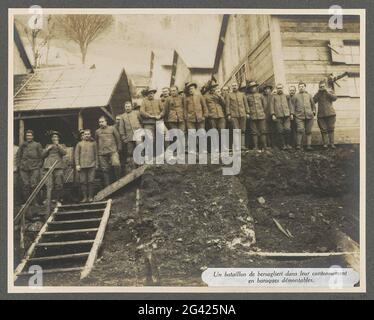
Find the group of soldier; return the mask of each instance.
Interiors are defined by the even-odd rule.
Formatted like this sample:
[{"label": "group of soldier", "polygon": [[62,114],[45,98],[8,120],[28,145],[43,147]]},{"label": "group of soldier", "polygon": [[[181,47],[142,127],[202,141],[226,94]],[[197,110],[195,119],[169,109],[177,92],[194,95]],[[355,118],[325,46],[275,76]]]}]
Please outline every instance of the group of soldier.
[{"label": "group of soldier", "polygon": [[[334,131],[336,116],[333,103],[337,98],[333,91],[327,89],[326,81],[319,82],[319,91],[313,96],[306,91],[306,84],[301,81],[298,85],[298,93],[293,85],[289,89],[289,95],[285,94],[283,84],[277,84],[274,91],[271,85],[265,85],[261,94],[257,81],[246,81],[245,86],[240,87],[235,81],[230,88],[226,86],[220,88],[216,82],[208,81],[199,91],[196,83],[186,83],[184,90],[180,91],[178,87],[163,88],[160,99],[154,98],[157,90],[150,88],[143,90],[143,100],[139,110],[135,109],[131,101],[125,101],[124,113],[116,117],[115,125],[109,125],[105,116],[100,117],[98,122],[99,126],[93,137],[89,129],[80,130],[80,140],[74,150],[74,162],[82,195],[82,202],[89,202],[93,201],[96,170],[101,169],[104,187],[112,182],[112,175],[119,180],[126,165],[126,171],[134,169],[133,152],[138,142],[134,137],[135,130],[142,128],[154,135],[158,119],[163,121],[168,129],[179,129],[185,133],[189,129],[208,129],[213,128],[220,130],[228,128],[242,130],[241,147],[246,150],[245,136],[248,124],[254,150],[267,149],[277,146],[283,150],[292,149],[292,140],[297,150],[302,148],[303,135],[306,135],[306,149],[311,150],[311,132],[316,114],[316,104],[318,104],[318,123],[322,136],[324,148],[335,148],[334,139]],[[66,148],[61,142],[61,134],[55,130],[50,132],[50,143],[43,149],[40,143],[34,141],[34,132],[27,129],[24,143],[15,149],[15,169],[21,181],[23,198],[27,199],[39,182],[43,173],[47,172],[57,160],[57,165],[47,181],[47,187],[53,189],[55,199],[61,201],[63,191]],[[294,137],[292,137],[292,128],[295,128]]]},{"label": "group of soldier", "polygon": [[140,109],[140,115],[143,120],[144,128],[154,130],[154,121],[163,119],[168,129],[177,128],[182,130],[215,128],[219,130],[227,128],[240,129],[242,133],[241,143],[244,150],[248,147],[245,138],[248,126],[254,151],[260,148],[266,150],[273,147],[278,147],[283,150],[292,149],[292,144],[298,150],[303,149],[303,139],[305,135],[306,145],[306,150],[312,150],[312,129],[317,110],[316,105],[318,103],[318,124],[321,132],[324,148],[335,148],[334,135],[336,116],[333,103],[337,98],[333,91],[327,88],[327,84],[323,79],[319,84],[319,90],[313,97],[306,89],[306,85],[302,80],[298,85],[298,93],[295,86],[289,87],[289,94],[285,94],[283,84],[277,84],[274,90],[270,84],[265,84],[262,89],[262,93],[259,92],[259,84],[255,81],[246,81],[245,86],[240,87],[237,82],[232,83],[230,88],[226,86],[220,88],[216,82],[209,81],[198,91],[197,83],[186,83],[184,90],[179,92],[178,87],[163,88],[160,100],[155,99],[156,88],[143,91],[144,99]]},{"label": "group of soldier", "polygon": [[[97,170],[101,169],[103,178],[103,182],[105,186],[109,185],[112,181],[112,172],[117,180],[121,177],[121,163],[120,159],[123,146],[129,151],[132,145],[132,141],[129,141],[130,137],[129,128],[134,131],[141,127],[137,115],[133,112],[131,102],[125,104],[125,112],[122,116],[123,120],[120,124],[119,130],[114,126],[108,125],[107,118],[103,116],[98,119],[99,127],[95,133],[95,137],[93,137],[90,129],[84,129],[80,131],[80,140],[75,147],[74,156],[74,162],[83,198],[81,202],[92,202],[94,194],[94,182]],[[27,199],[40,181],[42,176],[54,165],[54,170],[48,178],[45,185],[53,191],[53,196],[56,201],[62,201],[63,189],[65,179],[64,174],[66,167],[65,155],[67,154],[65,145],[60,143],[61,139],[61,134],[56,131],[49,131],[51,142],[43,149],[40,143],[34,140],[34,132],[31,130],[26,130],[25,141],[18,147],[14,146],[15,156],[15,161],[14,172],[20,181],[22,191],[23,201]]]}]

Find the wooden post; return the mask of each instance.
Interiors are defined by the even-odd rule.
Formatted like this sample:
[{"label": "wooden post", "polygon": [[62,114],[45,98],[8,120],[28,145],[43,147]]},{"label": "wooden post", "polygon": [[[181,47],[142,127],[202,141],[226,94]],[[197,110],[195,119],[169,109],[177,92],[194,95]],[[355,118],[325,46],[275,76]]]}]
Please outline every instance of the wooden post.
[{"label": "wooden post", "polygon": [[25,130],[24,121],[25,120],[21,119],[19,121],[19,146],[24,142]]},{"label": "wooden post", "polygon": [[[240,43],[238,31],[237,15],[234,14],[232,17],[233,24],[234,28],[234,38],[233,36],[234,42],[234,46],[237,50],[236,51],[237,58],[236,61],[241,61],[240,48],[239,42]],[[239,85],[241,85],[240,83]]]},{"label": "wooden post", "polygon": [[84,124],[83,119],[82,110],[81,110],[78,115],[78,130],[84,129]]},{"label": "wooden post", "polygon": [[103,240],[106,227],[110,216],[112,200],[110,199],[109,199],[106,206],[102,219],[100,223],[99,228],[88,258],[85,266],[81,273],[81,277],[80,278],[81,280],[87,277],[88,275],[91,271],[98,254],[98,252]]},{"label": "wooden post", "polygon": [[54,211],[49,217],[48,219],[39,232],[37,236],[34,241],[25,254],[24,257],[21,262],[17,267],[14,273],[14,281],[16,281],[18,276],[22,271],[27,263],[28,260],[31,256],[34,251],[37,244],[41,238],[43,233],[47,230],[47,227],[49,223],[53,220],[55,215],[57,212],[60,205],[58,203]]},{"label": "wooden post", "polygon": [[139,216],[140,206],[140,190],[138,187],[136,190],[136,215]]},{"label": "wooden post", "polygon": [[284,62],[284,58],[282,45],[281,32],[279,22],[279,17],[270,16],[269,21],[270,36],[271,46],[272,58],[274,74],[275,86],[278,82],[285,86],[287,82],[286,80],[286,76]]},{"label": "wooden post", "polygon": [[51,211],[51,206],[52,190],[52,185],[51,183],[47,183],[47,196],[46,200],[47,206],[47,214],[49,215]]},{"label": "wooden post", "polygon": [[25,245],[25,241],[24,237],[25,231],[26,219],[24,214],[21,219],[20,228],[20,249],[22,249],[23,250],[22,255],[24,254]]},{"label": "wooden post", "polygon": [[116,181],[100,191],[97,194],[94,198],[95,201],[101,201],[120,189],[124,187],[139,177],[142,176],[145,171],[148,167],[148,165],[144,165],[132,171],[127,175]]},{"label": "wooden post", "polygon": [[58,160],[56,160],[49,169],[48,171],[43,177],[31,194],[15,217],[14,219],[14,223],[17,223],[21,217],[22,218],[25,215],[29,207],[34,200],[37,195],[46,182],[46,181],[52,173],[57,165],[58,164]]}]

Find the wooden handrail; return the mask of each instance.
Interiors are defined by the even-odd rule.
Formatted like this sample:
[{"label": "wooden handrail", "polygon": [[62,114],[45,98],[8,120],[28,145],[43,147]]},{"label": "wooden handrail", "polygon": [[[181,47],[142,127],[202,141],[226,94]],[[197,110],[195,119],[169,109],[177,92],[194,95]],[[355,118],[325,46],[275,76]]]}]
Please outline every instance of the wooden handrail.
[{"label": "wooden handrail", "polygon": [[59,161],[57,159],[52,165],[47,172],[43,177],[31,194],[19,211],[14,219],[14,223],[16,224],[19,220],[20,218],[24,216],[28,209],[31,204],[46,182],[48,178],[52,173],[57,165]]}]

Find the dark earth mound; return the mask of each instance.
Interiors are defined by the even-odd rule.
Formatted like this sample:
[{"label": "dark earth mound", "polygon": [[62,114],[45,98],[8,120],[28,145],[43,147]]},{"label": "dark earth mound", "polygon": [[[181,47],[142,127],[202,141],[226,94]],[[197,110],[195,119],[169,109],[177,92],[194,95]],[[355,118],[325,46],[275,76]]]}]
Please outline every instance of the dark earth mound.
[{"label": "dark earth mound", "polygon": [[[327,267],[333,264],[345,265],[342,258],[336,257],[281,261],[274,259],[247,256],[247,251],[278,252],[333,252],[338,250],[334,232],[339,228],[358,241],[358,151],[351,149],[339,149],[335,151],[251,153],[243,154],[241,174],[234,177],[222,175],[222,168],[217,165],[202,165],[152,166],[137,183],[115,195],[111,217],[107,230],[101,256],[89,277],[81,282],[76,275],[53,275],[45,278],[45,285],[88,285],[125,286],[162,285],[181,286],[203,285],[200,277],[203,270],[208,267]],[[279,230],[273,219],[279,222],[293,237],[288,237]],[[140,205],[136,208],[136,192],[139,188]]]}]

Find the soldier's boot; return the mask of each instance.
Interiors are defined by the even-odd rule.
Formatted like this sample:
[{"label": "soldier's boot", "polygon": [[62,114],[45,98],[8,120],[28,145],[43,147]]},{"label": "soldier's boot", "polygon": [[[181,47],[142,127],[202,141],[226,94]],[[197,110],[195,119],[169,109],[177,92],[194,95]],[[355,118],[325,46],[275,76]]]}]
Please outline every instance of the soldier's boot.
[{"label": "soldier's boot", "polygon": [[332,149],[336,149],[334,138],[334,132],[331,132],[327,135],[329,136],[330,144],[330,145]]},{"label": "soldier's boot", "polygon": [[242,134],[241,137],[241,149],[243,150],[247,150],[246,143],[245,134]]},{"label": "soldier's boot", "polygon": [[258,137],[257,135],[253,135],[252,137],[253,141],[253,150],[258,150]]},{"label": "soldier's boot", "polygon": [[55,197],[56,201],[62,203],[63,201],[62,197],[63,193],[63,190],[61,189],[55,189]]},{"label": "soldier's boot", "polygon": [[296,136],[296,148],[297,150],[301,150],[301,146],[303,135],[299,133],[297,133]]},{"label": "soldier's boot", "polygon": [[285,137],[286,148],[289,150],[292,150],[291,141],[291,136],[289,132],[287,132],[284,137]]},{"label": "soldier's boot", "polygon": [[308,151],[312,151],[313,149],[311,145],[312,137],[311,133],[310,135],[309,133],[306,137],[307,145],[306,150]]},{"label": "soldier's boot", "polygon": [[115,168],[114,166],[114,172],[116,180],[118,180],[122,177],[121,172],[121,168],[120,166],[116,166]]},{"label": "soldier's boot", "polygon": [[274,147],[273,144],[271,136],[271,134],[267,134],[266,136],[267,140],[267,144],[269,148],[273,148]]},{"label": "soldier's boot", "polygon": [[322,136],[323,148],[327,149],[328,147],[328,134],[326,133],[321,133]]},{"label": "soldier's boot", "polygon": [[110,172],[104,171],[103,173],[103,177],[104,187],[106,187],[110,185],[111,181],[110,176]]},{"label": "soldier's boot", "polygon": [[267,144],[267,142],[266,135],[262,134],[260,137],[261,142],[262,146],[263,149],[266,150],[268,149]]},{"label": "soldier's boot", "polygon": [[93,202],[94,200],[94,187],[93,183],[89,183],[88,186],[88,200],[89,202]]},{"label": "soldier's boot", "polygon": [[81,192],[83,197],[81,201],[79,202],[82,203],[86,203],[88,201],[87,194],[87,185],[83,184],[81,184]]},{"label": "soldier's boot", "polygon": [[279,135],[280,143],[280,147],[282,150],[286,150],[287,149],[285,141],[285,136],[282,134]]}]

